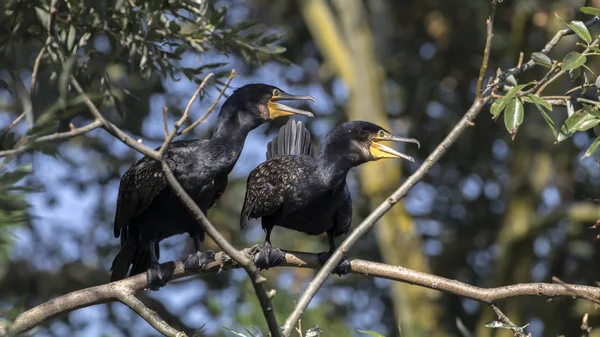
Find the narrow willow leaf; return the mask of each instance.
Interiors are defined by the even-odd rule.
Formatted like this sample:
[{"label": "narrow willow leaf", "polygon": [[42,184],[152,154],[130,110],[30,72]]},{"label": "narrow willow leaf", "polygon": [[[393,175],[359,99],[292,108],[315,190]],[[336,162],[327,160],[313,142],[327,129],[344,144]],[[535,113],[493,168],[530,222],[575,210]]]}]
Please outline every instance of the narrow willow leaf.
[{"label": "narrow willow leaf", "polygon": [[39,7],[35,7],[35,11],[38,18],[44,27],[48,27],[50,20],[50,13],[45,9]]},{"label": "narrow willow leaf", "polygon": [[69,31],[67,41],[67,49],[70,53],[73,49],[75,40],[77,33],[76,35],[76,31],[75,26],[71,25],[69,28]]},{"label": "narrow willow leaf", "polygon": [[[490,113],[492,114],[494,119],[496,119],[502,112],[506,107],[508,103],[521,89],[527,85],[528,84],[521,84],[523,85],[518,85],[509,90],[505,96],[501,98],[496,100],[492,105],[490,109]],[[498,105],[494,105],[497,101]]]},{"label": "narrow willow leaf", "polygon": [[600,9],[592,7],[584,7],[580,8],[580,11],[585,14],[597,16],[600,16]]},{"label": "narrow willow leaf", "polygon": [[592,40],[591,36],[587,28],[583,22],[575,20],[570,23],[565,23],[568,27],[574,31],[580,38],[588,44],[590,44]]},{"label": "narrow willow leaf", "polygon": [[558,143],[559,142],[572,136],[575,132],[580,131],[585,131],[599,124],[600,124],[600,119],[591,114],[586,113],[582,110],[579,110],[572,115],[566,120],[561,128],[561,131],[557,138]]},{"label": "narrow willow leaf", "polygon": [[59,77],[58,86],[59,91],[62,103],[66,105],[67,101],[68,93],[68,85],[70,80],[71,74],[76,64],[77,59],[76,55],[71,55],[68,60],[64,64]]},{"label": "narrow willow leaf", "polygon": [[491,113],[494,120],[498,118],[501,113],[502,113],[501,106],[505,106],[504,102],[503,104],[503,99],[501,98],[502,99],[497,99],[497,100],[493,102],[490,108],[490,113]]},{"label": "narrow willow leaf", "polygon": [[577,52],[572,52],[568,54],[564,58],[563,62],[562,67],[561,67],[563,71],[566,71],[578,68],[586,62],[586,57],[581,54]]},{"label": "narrow willow leaf", "polygon": [[0,186],[7,186],[9,187],[15,184],[28,175],[32,173],[32,166],[28,164],[18,167],[13,171],[5,173],[4,175],[0,176]]},{"label": "narrow willow leaf", "polygon": [[547,55],[540,52],[533,52],[531,58],[532,56],[533,62],[537,64],[548,68],[552,66],[552,60]]},{"label": "narrow willow leaf", "polygon": [[535,94],[530,94],[526,96],[529,98],[535,103],[545,108],[550,111],[552,111],[552,105],[548,102],[543,99],[537,95]]},{"label": "narrow willow leaf", "polygon": [[600,137],[599,135],[589,147],[581,158],[582,159],[586,158],[593,154],[600,144]]},{"label": "narrow willow leaf", "polygon": [[552,106],[547,102],[538,96],[533,94],[529,94],[529,95],[523,98],[531,101],[541,113],[546,122],[549,126],[556,140],[558,137],[558,133],[556,129],[555,123],[552,119],[548,114],[544,108],[549,108],[547,109],[552,110]]},{"label": "narrow willow leaf", "polygon": [[359,332],[363,334],[365,334],[372,337],[385,337],[385,336],[377,332],[372,331],[356,330]]},{"label": "narrow willow leaf", "polygon": [[523,121],[524,113],[524,108],[522,102],[517,98],[512,98],[507,105],[505,110],[504,119],[506,128],[511,135],[511,137],[514,141],[518,128]]}]

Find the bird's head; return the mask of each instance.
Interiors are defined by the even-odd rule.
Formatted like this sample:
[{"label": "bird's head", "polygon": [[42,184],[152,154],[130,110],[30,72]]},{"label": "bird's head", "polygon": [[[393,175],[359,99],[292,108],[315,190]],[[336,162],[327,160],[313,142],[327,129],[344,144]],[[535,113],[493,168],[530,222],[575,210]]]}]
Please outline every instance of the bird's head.
[{"label": "bird's head", "polygon": [[226,103],[238,111],[243,111],[252,115],[251,117],[259,120],[263,123],[278,118],[294,114],[311,117],[315,116],[309,111],[303,110],[283,104],[284,101],[304,101],[309,100],[317,103],[313,97],[288,94],[282,90],[274,86],[263,84],[249,84],[236,89],[228,99]]},{"label": "bird's head", "polygon": [[325,140],[326,146],[324,150],[331,153],[337,153],[337,156],[342,155],[350,160],[355,166],[365,162],[388,158],[401,158],[413,162],[415,161],[411,156],[401,153],[381,143],[387,141],[416,143],[420,148],[419,140],[412,138],[406,138],[392,135],[390,132],[375,124],[363,121],[352,121],[343,123],[330,132]]}]

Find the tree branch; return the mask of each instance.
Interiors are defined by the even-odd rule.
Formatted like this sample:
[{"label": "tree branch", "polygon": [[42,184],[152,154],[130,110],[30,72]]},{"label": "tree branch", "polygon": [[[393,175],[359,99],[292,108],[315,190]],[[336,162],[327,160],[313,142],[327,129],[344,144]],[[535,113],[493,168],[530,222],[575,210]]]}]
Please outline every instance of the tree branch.
[{"label": "tree branch", "polygon": [[483,82],[487,68],[491,49],[491,42],[493,35],[493,25],[495,13],[496,3],[497,0],[492,0],[489,16],[486,23],[487,29],[487,34],[482,63],[480,70],[477,86],[476,95],[476,99],[481,99],[482,95],[483,87]]},{"label": "tree branch", "polygon": [[[530,59],[529,61],[521,65],[507,70],[502,73],[499,77],[499,81],[497,86],[502,89],[504,85],[504,80],[512,75],[516,76],[520,74],[525,71],[529,70],[535,66],[535,63],[533,59]],[[569,28],[567,28],[557,32],[551,40],[552,41],[548,42],[540,52],[544,54],[548,54],[558,43],[562,38],[562,37],[574,34],[574,31]],[[584,23],[586,27],[590,27],[600,21],[600,17],[596,16],[595,17]]]},{"label": "tree branch", "polygon": [[151,310],[132,294],[124,290],[119,290],[121,291],[117,291],[117,296],[118,300],[125,304],[134,311],[141,317],[145,320],[153,327],[159,332],[166,336],[173,337],[187,337],[187,334],[185,332],[181,332],[173,328],[161,319],[155,312]]},{"label": "tree branch", "polygon": [[339,263],[347,251],[364,235],[374,226],[376,222],[407,194],[409,190],[419,182],[427,173],[432,166],[444,155],[447,150],[456,140],[461,133],[468,127],[472,125],[474,120],[491,98],[492,97],[488,96],[479,100],[476,100],[458,123],[446,137],[427,158],[419,168],[389,197],[381,204],[367,217],[363,221],[360,225],[353,230],[328,260],[323,267],[315,277],[297,303],[295,308],[286,321],[284,327],[284,336],[289,336],[294,327],[313,297],[333,270]]},{"label": "tree branch", "polygon": [[[498,301],[521,296],[543,296],[551,298],[558,296],[600,298],[600,287],[568,284],[569,290],[563,284],[545,283],[524,283],[493,288],[483,288],[471,285],[458,281],[397,266],[357,259],[352,259],[350,272],[354,274],[382,278],[402,282],[475,300],[483,303],[492,304]],[[56,316],[89,306],[120,300],[118,293],[125,290],[131,294],[147,289],[147,273],[142,273],[123,280],[75,291],[58,297],[26,311],[19,315],[8,329],[8,333],[12,335],[24,332]],[[241,268],[241,265],[224,252],[218,252],[215,256],[215,261],[206,266],[203,271],[186,272],[182,261],[177,261],[174,273],[173,280],[180,279],[191,275]],[[316,269],[321,268],[317,254],[297,252],[285,252],[285,261],[278,267],[290,267]],[[258,250],[259,245],[236,252],[249,260]]]},{"label": "tree branch", "polygon": [[43,143],[71,138],[81,135],[100,127],[103,125],[101,121],[97,120],[82,127],[73,129],[67,132],[57,133],[36,138],[32,137],[26,137],[23,145],[11,150],[0,151],[0,157],[20,154],[25,152],[35,146],[34,145]]},{"label": "tree branch", "polygon": [[233,79],[237,75],[236,70],[232,69],[228,79],[225,84],[220,91],[218,96],[204,114],[196,121],[186,128],[180,132],[178,132],[178,135],[186,133],[193,129],[205,120],[210,114],[214,109]]}]

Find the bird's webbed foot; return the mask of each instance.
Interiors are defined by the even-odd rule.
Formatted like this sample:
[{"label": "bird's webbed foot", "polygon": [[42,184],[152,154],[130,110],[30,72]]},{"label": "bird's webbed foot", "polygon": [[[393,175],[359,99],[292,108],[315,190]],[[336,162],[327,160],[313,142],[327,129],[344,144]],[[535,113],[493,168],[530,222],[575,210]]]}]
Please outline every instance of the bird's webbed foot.
[{"label": "bird's webbed foot", "polygon": [[175,263],[171,261],[163,264],[156,263],[152,263],[147,271],[148,287],[154,291],[158,291],[162,287],[166,285],[168,281],[172,279],[175,269]]},{"label": "bird's webbed foot", "polygon": [[[345,254],[343,258],[340,262],[334,269],[332,273],[340,276],[348,274],[351,268],[350,260],[348,258]],[[323,252],[318,254],[318,261],[322,266],[326,263],[329,258],[333,253],[333,251],[328,251],[330,252]]]},{"label": "bird's webbed foot", "polygon": [[198,251],[194,254],[191,254],[186,260],[184,264],[186,271],[191,270],[203,270],[204,266],[215,261],[215,254],[212,250],[208,250],[203,252]]},{"label": "bird's webbed foot", "polygon": [[268,269],[280,265],[285,259],[285,253],[281,249],[277,248],[273,248],[271,244],[266,241],[264,245],[261,249],[254,257],[254,262],[259,269]]}]

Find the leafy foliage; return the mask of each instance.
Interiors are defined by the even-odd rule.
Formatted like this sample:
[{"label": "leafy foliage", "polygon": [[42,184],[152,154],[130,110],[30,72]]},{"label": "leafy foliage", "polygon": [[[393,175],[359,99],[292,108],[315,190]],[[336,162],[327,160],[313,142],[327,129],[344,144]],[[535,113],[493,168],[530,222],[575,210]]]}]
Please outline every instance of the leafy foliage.
[{"label": "leafy foliage", "polygon": [[[493,119],[497,119],[504,111],[505,115],[505,126],[513,140],[524,118],[525,111],[523,102],[533,104],[542,115],[558,143],[573,136],[577,132],[584,132],[600,124],[600,101],[598,101],[598,85],[600,78],[587,65],[589,56],[595,56],[600,55],[600,51],[597,47],[599,36],[592,36],[584,22],[576,20],[568,22],[558,18],[583,41],[586,48],[584,52],[573,51],[568,53],[561,62],[553,60],[547,54],[539,52],[532,53],[531,58],[535,64],[549,68],[547,75],[540,82],[533,83],[535,91],[531,90],[523,90],[529,85],[514,85],[502,96],[494,101],[490,109]],[[571,80],[575,80],[581,76],[583,68],[596,78],[594,83],[590,83],[586,72],[583,84],[570,90],[571,96],[564,96],[563,101],[567,107],[568,117],[561,126],[560,131],[556,130],[555,122],[548,112],[553,110],[552,105],[541,95],[547,83],[567,73]],[[590,156],[598,146],[600,142],[597,138],[584,154],[583,158]],[[585,7],[580,10],[586,14],[597,15],[598,9],[589,7]],[[573,96],[573,92],[581,94]],[[579,107],[576,111],[574,106]],[[585,96],[590,96],[592,100]]]}]

